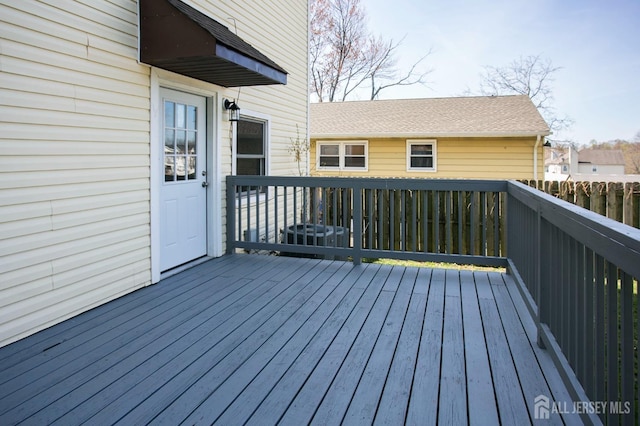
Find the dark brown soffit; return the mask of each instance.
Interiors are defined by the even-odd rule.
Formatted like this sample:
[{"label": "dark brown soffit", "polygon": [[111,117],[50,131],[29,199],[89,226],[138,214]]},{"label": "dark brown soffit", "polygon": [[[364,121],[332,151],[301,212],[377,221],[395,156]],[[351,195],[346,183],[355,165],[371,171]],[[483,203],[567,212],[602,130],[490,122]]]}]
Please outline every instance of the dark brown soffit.
[{"label": "dark brown soffit", "polygon": [[254,86],[258,85],[287,84],[287,72],[277,64],[215,20],[178,0],[139,0],[140,35],[140,62],[225,87]]}]

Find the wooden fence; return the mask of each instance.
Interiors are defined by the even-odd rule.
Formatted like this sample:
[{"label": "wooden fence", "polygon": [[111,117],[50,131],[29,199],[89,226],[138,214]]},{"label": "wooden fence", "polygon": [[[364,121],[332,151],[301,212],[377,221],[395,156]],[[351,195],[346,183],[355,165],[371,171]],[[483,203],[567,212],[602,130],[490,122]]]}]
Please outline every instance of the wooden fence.
[{"label": "wooden fence", "polygon": [[615,220],[640,229],[640,182],[630,182],[626,183],[614,182],[599,182],[545,181],[523,180],[526,185],[536,188],[556,197]]}]

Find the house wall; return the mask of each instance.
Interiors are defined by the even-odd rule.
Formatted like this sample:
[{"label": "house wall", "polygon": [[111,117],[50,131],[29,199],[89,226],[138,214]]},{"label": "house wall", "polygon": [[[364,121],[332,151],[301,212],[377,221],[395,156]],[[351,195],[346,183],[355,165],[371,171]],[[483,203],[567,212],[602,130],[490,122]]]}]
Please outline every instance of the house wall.
[{"label": "house wall", "polygon": [[[312,175],[321,176],[414,177],[427,178],[505,179],[533,179],[533,154],[536,138],[489,138],[485,139],[455,138],[435,138],[437,146],[437,168],[435,172],[423,172],[407,171],[406,148],[406,138],[368,140],[368,172],[317,170],[316,140],[312,139],[310,154]],[[538,149],[538,175],[540,179],[544,176],[544,164],[542,142]],[[361,137],[353,140],[363,140]]]},{"label": "house wall", "polygon": [[[287,86],[228,89],[161,72],[137,62],[137,2],[129,0],[81,2],[65,1],[18,1],[0,5],[0,347],[152,282],[150,167],[153,75],[162,75],[161,84],[173,81],[182,89],[195,85],[215,102],[213,143],[217,145],[220,187],[232,168],[232,127],[220,110],[223,97],[236,98],[242,108],[271,117],[271,174],[296,175],[297,170],[286,150],[297,129],[304,137],[307,132],[307,3],[294,0],[278,0],[246,8],[236,1],[186,1],[226,25],[289,72]],[[224,209],[219,234],[224,245]],[[219,201],[224,206],[224,190]]]},{"label": "house wall", "polygon": [[[577,173],[586,174],[612,175],[610,174],[618,175],[624,175],[624,165],[605,165],[586,163],[578,163]],[[592,170],[595,166],[596,171]]]}]

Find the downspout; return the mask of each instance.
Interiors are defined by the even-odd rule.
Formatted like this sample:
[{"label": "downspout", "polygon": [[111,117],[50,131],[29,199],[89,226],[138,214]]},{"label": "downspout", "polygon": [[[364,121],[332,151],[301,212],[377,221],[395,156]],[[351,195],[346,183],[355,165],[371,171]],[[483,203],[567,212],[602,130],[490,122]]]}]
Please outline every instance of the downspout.
[{"label": "downspout", "polygon": [[533,175],[536,182],[538,181],[538,148],[541,141],[541,135],[539,134],[538,133],[536,142],[534,146],[533,159],[533,163],[534,171]]}]

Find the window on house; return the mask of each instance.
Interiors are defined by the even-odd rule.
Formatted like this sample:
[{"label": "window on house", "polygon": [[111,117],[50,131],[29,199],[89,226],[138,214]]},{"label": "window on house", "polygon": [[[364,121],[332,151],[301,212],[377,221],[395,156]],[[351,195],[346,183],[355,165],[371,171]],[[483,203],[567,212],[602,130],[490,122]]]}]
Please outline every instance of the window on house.
[{"label": "window on house", "polygon": [[337,142],[333,143],[321,142],[318,143],[317,164],[317,169],[322,170],[350,170],[367,171],[367,161],[368,143],[365,141],[358,141],[356,142]]},{"label": "window on house", "polygon": [[[267,174],[267,153],[268,125],[267,121],[250,118],[243,117],[237,122],[236,143],[236,175],[256,175],[261,176]],[[242,192],[257,189],[257,187],[245,187],[238,189]]]},{"label": "window on house", "polygon": [[436,171],[436,141],[407,141],[407,171]]}]

